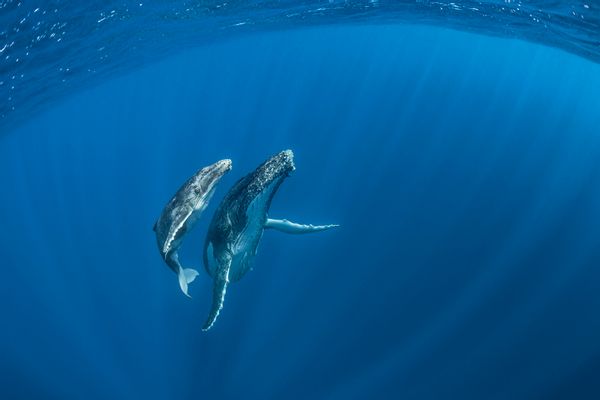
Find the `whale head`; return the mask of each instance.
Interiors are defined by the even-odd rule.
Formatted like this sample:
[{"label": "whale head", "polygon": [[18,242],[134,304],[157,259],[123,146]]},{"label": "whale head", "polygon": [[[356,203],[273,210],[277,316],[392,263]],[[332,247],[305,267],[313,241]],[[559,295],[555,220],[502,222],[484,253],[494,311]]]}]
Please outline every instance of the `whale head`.
[{"label": "whale head", "polygon": [[223,175],[232,169],[232,161],[229,159],[223,159],[209,166],[203,168],[192,177],[190,184],[190,188],[192,188],[196,194],[199,194],[211,191]]},{"label": "whale head", "polygon": [[292,150],[288,149],[281,152],[274,156],[266,162],[271,162],[279,166],[280,170],[285,173],[289,174],[291,172],[295,170],[294,159],[294,155]]},{"label": "whale head", "polygon": [[291,174],[295,170],[294,159],[294,155],[292,150],[284,150],[270,158],[257,168],[255,173],[262,186],[266,188],[276,181],[281,181]]},{"label": "whale head", "polygon": [[231,159],[223,159],[205,168],[205,179],[212,182],[219,179],[226,173],[232,169],[232,163]]},{"label": "whale head", "polygon": [[232,169],[232,161],[229,159],[223,159],[209,166],[203,168],[192,177],[188,183],[188,189],[187,191],[192,198],[191,201],[195,210],[204,208],[214,192],[217,184],[224,175]]}]

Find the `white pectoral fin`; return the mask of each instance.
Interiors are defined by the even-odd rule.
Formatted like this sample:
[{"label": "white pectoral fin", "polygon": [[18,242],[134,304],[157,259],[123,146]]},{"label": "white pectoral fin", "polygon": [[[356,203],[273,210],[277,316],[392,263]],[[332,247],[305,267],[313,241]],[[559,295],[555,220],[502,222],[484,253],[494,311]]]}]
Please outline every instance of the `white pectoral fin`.
[{"label": "white pectoral fin", "polygon": [[231,258],[223,265],[219,266],[219,269],[214,277],[213,296],[213,300],[211,310],[202,330],[205,331],[209,330],[214,324],[223,306],[226,292],[229,281],[229,274],[231,262]]},{"label": "white pectoral fin", "polygon": [[190,206],[186,206],[181,208],[180,212],[174,217],[170,228],[166,238],[164,242],[162,250],[163,254],[167,254],[173,251],[176,242],[180,240],[185,233],[186,229],[186,223],[187,219],[191,216],[193,210]]},{"label": "white pectoral fin", "polygon": [[265,228],[278,230],[285,233],[294,234],[303,234],[308,233],[319,232],[340,226],[336,224],[324,225],[300,224],[289,221],[285,219],[280,220],[278,219],[267,219],[265,226]]}]

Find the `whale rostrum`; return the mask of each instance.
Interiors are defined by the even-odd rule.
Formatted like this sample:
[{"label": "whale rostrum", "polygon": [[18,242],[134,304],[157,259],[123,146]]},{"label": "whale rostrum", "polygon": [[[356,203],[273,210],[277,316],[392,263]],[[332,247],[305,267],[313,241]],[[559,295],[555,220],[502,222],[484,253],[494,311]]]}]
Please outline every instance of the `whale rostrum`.
[{"label": "whale rostrum", "polygon": [[154,227],[157,243],[161,256],[170,268],[177,274],[180,287],[183,293],[189,297],[188,290],[188,284],[192,282],[198,274],[197,270],[182,267],[179,261],[178,252],[186,233],[191,230],[210,200],[218,183],[225,173],[232,169],[232,160],[224,159],[202,169],[186,181],[164,208]]},{"label": "whale rostrum", "polygon": [[272,229],[287,233],[298,234],[323,231],[339,225],[306,225],[291,222],[287,220],[269,219],[267,215],[273,198],[281,184],[295,168],[292,150],[286,150],[275,155],[259,166],[256,170],[239,180],[228,192],[218,207],[210,224],[204,247],[204,262],[206,271],[213,278],[213,293],[212,306],[208,317],[203,327],[205,331],[213,326],[223,306],[225,296],[229,283],[241,279],[251,267],[260,241],[265,229]]}]

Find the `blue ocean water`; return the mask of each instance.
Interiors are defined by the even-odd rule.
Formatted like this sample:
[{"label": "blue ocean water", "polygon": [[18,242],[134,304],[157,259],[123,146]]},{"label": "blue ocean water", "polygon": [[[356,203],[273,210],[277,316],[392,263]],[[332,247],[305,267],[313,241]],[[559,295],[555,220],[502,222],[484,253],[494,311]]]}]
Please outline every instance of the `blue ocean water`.
[{"label": "blue ocean water", "polygon": [[[0,358],[0,399],[234,399],[596,399],[600,397],[600,223],[600,74],[597,19],[581,26],[559,18],[565,30],[551,29],[546,35],[525,27],[502,36],[505,21],[490,26],[451,14],[453,7],[472,7],[471,2],[445,4],[438,18],[424,12],[404,12],[396,23],[377,7],[398,7],[405,3],[371,2],[357,12],[358,2],[318,2],[347,16],[348,21],[307,21],[287,26],[273,17],[293,9],[293,2],[274,2],[256,10],[237,1],[217,8],[239,7],[233,15],[214,15],[215,20],[229,24],[243,13],[274,23],[218,39],[209,26],[197,36],[178,31],[204,26],[199,19],[180,17],[159,25],[150,11],[142,20],[120,19],[119,32],[139,32],[145,43],[138,51],[128,49],[135,37],[93,29],[67,45],[68,55],[48,46],[46,59],[27,65],[16,105],[1,101],[6,115],[0,140],[1,301]],[[265,232],[253,270],[229,289],[222,314],[209,332],[200,331],[210,306],[212,285],[202,266],[202,248],[210,216],[229,187],[271,155],[286,148],[294,149],[297,169],[274,198],[270,216],[304,222],[342,224],[338,229],[304,237]],[[181,260],[202,273],[190,287],[192,301],[181,294],[175,277],[158,255],[152,225],[175,190],[196,170],[221,158],[232,158],[234,169],[223,178],[207,211],[182,246]],[[44,73],[76,61],[99,72],[95,78],[73,69],[71,85],[58,73],[43,80]],[[106,43],[114,61],[99,62],[82,50]],[[96,17],[100,2],[73,8],[67,16]],[[512,9],[538,9],[542,2],[482,2]],[[556,5],[554,9],[573,9],[597,13],[598,4]],[[6,19],[20,12],[16,2],[4,1]],[[10,78],[14,68],[4,63],[0,73]],[[434,2],[416,2],[413,6],[436,8]],[[171,10],[168,1],[153,6]],[[308,4],[297,3],[300,16]]]}]

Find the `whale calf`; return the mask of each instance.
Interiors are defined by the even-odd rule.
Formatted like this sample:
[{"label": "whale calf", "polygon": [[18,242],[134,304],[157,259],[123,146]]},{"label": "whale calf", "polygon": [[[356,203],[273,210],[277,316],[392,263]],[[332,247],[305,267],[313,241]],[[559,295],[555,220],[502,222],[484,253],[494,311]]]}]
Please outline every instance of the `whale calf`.
[{"label": "whale calf", "polygon": [[190,231],[210,200],[217,184],[224,174],[232,169],[232,160],[224,159],[202,169],[186,181],[164,208],[153,229],[155,233],[160,254],[170,268],[177,274],[180,287],[183,293],[189,297],[188,290],[188,284],[192,282],[198,274],[196,270],[189,268],[182,268],[178,258],[178,250],[186,233]]},{"label": "whale calf", "polygon": [[292,150],[286,150],[272,157],[259,166],[256,170],[239,180],[229,191],[220,204],[211,221],[205,243],[203,259],[206,271],[214,280],[212,306],[209,315],[203,327],[204,332],[212,327],[222,309],[227,288],[229,282],[241,279],[251,266],[264,230],[269,228],[288,233],[305,233],[322,231],[339,225],[303,225],[284,220],[269,219],[267,215],[273,198],[282,182],[295,169]]}]

